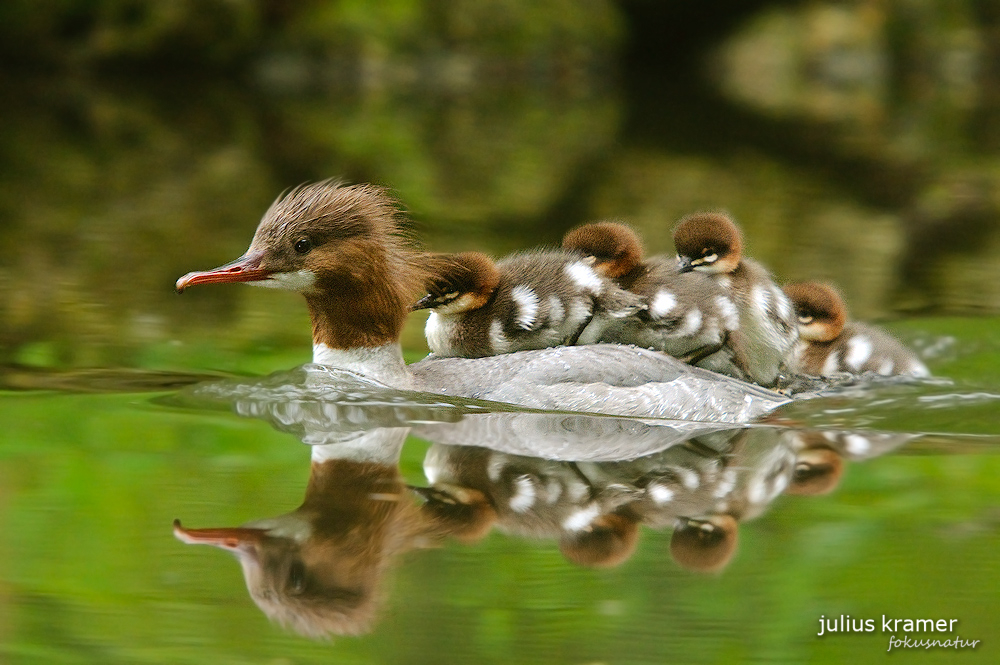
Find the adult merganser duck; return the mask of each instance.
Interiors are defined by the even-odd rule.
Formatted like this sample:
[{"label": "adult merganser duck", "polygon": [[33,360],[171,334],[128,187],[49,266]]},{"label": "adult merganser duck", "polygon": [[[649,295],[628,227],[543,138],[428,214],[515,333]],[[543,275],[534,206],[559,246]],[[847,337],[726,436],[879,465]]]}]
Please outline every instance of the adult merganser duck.
[{"label": "adult merganser duck", "polygon": [[587,343],[580,337],[585,328],[592,337],[618,319],[634,318],[645,306],[640,298],[598,275],[579,253],[562,250],[536,250],[513,254],[496,262],[480,252],[468,252],[441,257],[441,266],[427,282],[428,294],[414,305],[413,309],[432,308],[424,330],[431,351],[438,356],[476,358],[524,350]]},{"label": "adult merganser duck", "polygon": [[742,234],[734,222],[724,213],[696,213],[683,219],[675,229],[673,236],[681,272],[697,271],[709,274],[728,291],[739,312],[739,330],[730,335],[724,351],[709,358],[703,366],[767,386],[774,386],[781,370],[798,337],[795,315],[790,301],[776,285],[768,271],[757,262],[743,256]]},{"label": "adult merganser duck", "polygon": [[796,345],[790,361],[791,369],[801,373],[819,376],[827,376],[843,372],[856,374],[871,372],[884,376],[903,375],[918,377],[930,376],[928,369],[913,353],[885,331],[863,323],[849,321],[845,303],[836,289],[829,285],[811,282],[785,285],[784,290],[792,301],[798,317],[800,339]]},{"label": "adult merganser duck", "polygon": [[274,202],[264,216],[246,253],[233,262],[209,271],[188,273],[175,283],[179,292],[195,284],[242,282],[297,291],[305,296],[312,322],[313,362],[360,374],[392,387],[493,400],[537,408],[734,423],[751,421],[789,400],[776,393],[687,365],[662,354],[635,347],[605,344],[526,351],[476,359],[430,357],[407,367],[403,361],[398,338],[416,292],[425,277],[420,255],[407,248],[400,235],[401,211],[384,189],[369,185],[346,186],[328,181],[298,187]]},{"label": "adult merganser duck", "polygon": [[370,632],[377,618],[379,605],[383,600],[383,580],[393,561],[407,551],[436,544],[445,534],[420,511],[414,495],[403,483],[397,461],[408,431],[404,428],[389,428],[366,433],[361,442],[354,439],[330,445],[313,446],[309,481],[301,506],[291,512],[233,527],[188,529],[175,519],[173,533],[181,542],[216,546],[234,554],[240,562],[251,598],[270,619],[307,636],[356,635]]},{"label": "adult merganser duck", "polygon": [[738,312],[725,290],[709,277],[698,273],[678,273],[675,262],[664,257],[654,257],[644,260],[642,244],[637,234],[629,227],[616,222],[596,222],[573,229],[564,236],[563,246],[594,258],[596,272],[616,281],[620,286],[642,297],[647,310],[640,316],[621,320],[605,329],[599,341],[632,344],[661,351],[694,364],[720,350],[729,334],[740,326]]}]

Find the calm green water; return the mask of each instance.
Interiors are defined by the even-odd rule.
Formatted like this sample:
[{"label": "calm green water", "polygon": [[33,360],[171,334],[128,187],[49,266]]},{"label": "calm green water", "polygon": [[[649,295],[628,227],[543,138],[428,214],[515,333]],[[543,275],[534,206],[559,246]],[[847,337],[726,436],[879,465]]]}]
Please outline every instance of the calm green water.
[{"label": "calm green water", "polygon": [[[299,86],[274,62],[255,84],[76,77],[5,78],[0,139],[0,619],[0,661],[7,663],[643,663],[996,661],[1000,592],[1000,234],[1000,124],[984,16],[915,3],[909,9],[818,5],[761,13],[705,54],[708,74],[639,68],[625,59],[620,72],[549,68],[516,76],[476,77],[473,55],[421,64],[383,51],[364,82]],[[453,447],[486,443],[476,408],[414,401],[340,404],[337,419],[303,425],[300,412],[240,417],[249,407],[199,398],[184,387],[201,380],[268,375],[309,361],[308,318],[296,296],[234,286],[172,293],[176,277],[241,255],[264,209],[286,186],[332,176],[390,184],[411,212],[416,237],[431,250],[479,249],[496,254],[556,241],[574,224],[605,217],[628,220],[643,233],[649,254],[672,251],[668,230],[679,217],[699,209],[728,208],[744,227],[749,253],[769,265],[780,280],[824,279],[839,283],[856,318],[881,322],[921,354],[939,381],[869,387],[783,407],[776,427],[713,435],[660,451],[658,431],[632,424],[615,441],[634,452],[625,463],[524,457],[526,445],[551,454],[553,428],[589,447],[609,422],[532,420],[527,440],[490,439],[502,452]],[[324,579],[349,580],[338,626],[351,635],[313,641],[270,621],[250,597],[240,565],[229,552],[177,541],[171,527],[231,527],[292,512],[308,497],[339,517],[319,549],[339,564]],[[588,478],[590,500],[632,516],[616,566],[580,566],[554,526],[570,513],[509,511],[476,533],[428,517],[429,469],[462,462],[470,486],[509,497],[518,486],[543,497]],[[707,492],[740,522],[731,560],[706,573],[671,552],[675,521]],[[348,432],[352,421],[385,447],[405,438],[402,448],[367,475],[352,471],[319,484],[303,435]],[[980,642],[974,649],[888,650],[881,617],[957,620],[953,635]],[[818,635],[820,616],[874,619],[874,631]],[[831,469],[812,487],[793,472],[818,449]],[[415,314],[402,339],[410,361],[423,356],[422,318]],[[651,505],[650,479],[659,478],[687,509]],[[623,59],[615,29],[601,34],[596,61]],[[591,505],[564,498],[551,502],[562,511]],[[372,483],[383,483],[377,508],[365,498]]]},{"label": "calm green water", "polygon": [[[310,448],[258,418],[241,418],[212,402],[165,393],[83,394],[32,391],[4,393],[0,414],[3,430],[3,651],[6,662],[666,662],[876,660],[889,645],[883,632],[818,636],[819,617],[958,619],[957,634],[984,642],[964,657],[990,660],[999,579],[994,561],[1000,535],[1000,434],[996,426],[997,401],[995,321],[953,320],[949,329],[959,332],[950,358],[930,361],[933,372],[953,376],[953,383],[872,388],[854,395],[795,403],[782,412],[812,426],[869,431],[935,432],[934,436],[874,439],[870,449],[827,443],[845,461],[829,494],[794,493],[750,500],[743,480],[797,458],[773,436],[704,438],[724,453],[719,459],[742,475],[730,492],[733,513],[742,517],[735,555],[723,571],[705,574],[681,565],[670,555],[672,513],[637,507],[638,543],[620,566],[596,569],[569,563],[543,510],[506,513],[485,536],[456,538],[430,525],[419,498],[401,485],[428,486],[424,460],[461,457],[461,449],[439,443],[449,436],[422,424],[407,439],[397,463],[387,462],[389,490],[400,494],[388,516],[372,517],[351,494],[372,487],[353,473],[335,477],[338,489],[326,499],[328,510],[375,531],[361,536],[363,555],[349,535],[331,536],[335,561],[351,565],[343,580],[367,580],[371,591],[362,608],[339,624],[363,635],[315,642],[270,624],[249,597],[234,556],[213,548],[184,546],[170,532],[175,517],[188,527],[233,526],[294,511],[308,491]],[[679,446],[627,464],[577,464],[587,476],[610,483],[637,481],[653,469],[699,468],[714,456]],[[423,420],[455,421],[459,413],[404,401],[391,409],[357,404],[326,425],[342,437],[367,413],[387,425]],[[490,462],[537,480],[539,487],[573,475],[572,465],[494,453]],[[95,387],[91,376],[64,377],[62,386]],[[937,322],[912,321],[904,328],[920,337]],[[286,404],[278,406],[285,429],[300,429]],[[407,430],[366,429],[383,443]],[[526,443],[545,451],[548,439],[538,433]],[[955,653],[937,651],[925,657],[951,663]],[[474,445],[484,441],[473,432],[456,435]],[[637,448],[657,444],[633,435]],[[507,479],[490,486],[502,497]]]}]

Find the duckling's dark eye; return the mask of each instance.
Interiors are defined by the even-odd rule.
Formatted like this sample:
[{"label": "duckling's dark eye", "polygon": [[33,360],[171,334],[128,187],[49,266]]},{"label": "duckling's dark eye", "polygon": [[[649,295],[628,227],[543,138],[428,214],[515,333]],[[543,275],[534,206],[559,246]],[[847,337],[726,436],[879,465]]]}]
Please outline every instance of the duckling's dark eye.
[{"label": "duckling's dark eye", "polygon": [[293,247],[296,252],[300,254],[304,254],[310,251],[312,247],[310,240],[306,238],[303,238],[296,241]]}]

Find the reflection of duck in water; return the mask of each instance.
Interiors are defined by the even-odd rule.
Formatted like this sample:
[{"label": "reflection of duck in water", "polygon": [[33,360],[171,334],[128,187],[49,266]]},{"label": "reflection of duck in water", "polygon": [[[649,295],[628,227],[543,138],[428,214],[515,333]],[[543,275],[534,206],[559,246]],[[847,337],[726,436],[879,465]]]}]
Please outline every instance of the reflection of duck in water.
[{"label": "reflection of duck in water", "polygon": [[[616,566],[626,561],[636,549],[642,524],[655,529],[672,528],[670,551],[675,561],[684,568],[704,572],[722,571],[738,549],[738,523],[759,516],[781,493],[813,494],[832,490],[841,468],[839,455],[822,433],[814,440],[790,442],[803,433],[776,428],[756,428],[707,434],[643,458],[618,462],[563,462],[501,453],[482,448],[435,444],[425,458],[425,473],[432,486],[419,491],[428,499],[423,509],[442,522],[442,528],[466,543],[481,539],[493,529],[525,537],[556,539],[566,559],[587,566]],[[835,479],[823,489],[811,483],[820,477]]]},{"label": "reflection of duck in water", "polygon": [[859,322],[849,321],[845,303],[837,290],[826,284],[805,282],[786,285],[783,289],[793,302],[798,318],[800,339],[795,348],[790,364],[793,371],[816,376],[828,376],[840,373],[859,374],[869,372],[885,376],[906,375],[917,377],[930,376],[926,366],[909,350],[884,330]]},{"label": "reflection of duck in water", "polygon": [[269,618],[306,636],[319,637],[332,634],[353,635],[369,632],[378,612],[382,580],[393,559],[405,551],[434,543],[435,528],[422,518],[415,500],[402,481],[396,463],[407,429],[387,429],[374,431],[379,439],[368,448],[354,448],[356,459],[336,457],[344,454],[344,445],[314,446],[310,477],[302,505],[290,513],[229,528],[187,529],[176,520],[173,533],[188,544],[209,544],[231,551],[239,559],[251,598]]},{"label": "reflection of duck in water", "polygon": [[799,335],[791,302],[776,285],[767,270],[757,262],[743,256],[742,234],[734,222],[724,213],[699,213],[684,218],[675,229],[673,236],[681,271],[698,271],[710,275],[723,287],[733,300],[739,313],[739,329],[729,336],[726,350],[706,360],[703,366],[738,377],[743,377],[765,386],[773,386]]},{"label": "reflection of duck in water", "polygon": [[265,215],[246,254],[234,262],[207,272],[189,273],[177,281],[178,291],[199,283],[244,282],[302,292],[311,313],[315,362],[364,375],[394,387],[422,389],[437,393],[495,400],[532,407],[735,423],[750,421],[787,401],[778,394],[689,366],[662,354],[633,347],[605,344],[526,351],[479,359],[431,357],[408,367],[403,362],[398,339],[415,293],[426,276],[418,257],[399,240],[401,215],[397,205],[382,189],[370,186],[341,186],[325,182],[301,187],[275,202]]},{"label": "reflection of duck in water", "polygon": [[632,229],[622,224],[611,222],[596,222],[569,231],[563,239],[563,247],[576,250],[594,259],[594,269],[599,273],[616,281],[621,287],[641,296],[647,308],[641,316],[616,322],[601,333],[600,341],[632,344],[661,351],[694,364],[721,349],[728,334],[739,327],[738,312],[726,292],[708,276],[697,273],[678,273],[676,261],[662,257],[655,257],[644,260],[641,241]]},{"label": "reflection of duck in water", "polygon": [[[867,440],[861,434],[832,432],[812,433],[767,427],[731,430],[698,430],[698,435],[681,444],[674,429],[635,420],[630,428],[624,419],[557,414],[511,413],[468,416],[483,421],[478,432],[461,428],[462,423],[420,427],[420,436],[433,442],[423,464],[430,487],[413,489],[403,484],[398,468],[399,455],[409,427],[368,427],[386,418],[383,403],[329,410],[311,401],[262,403],[259,398],[235,395],[238,412],[265,418],[281,429],[293,429],[313,444],[310,480],[301,506],[286,514],[233,528],[188,529],[175,522],[174,534],[185,543],[216,545],[238,556],[251,597],[269,617],[305,635],[360,634],[371,629],[383,597],[384,577],[400,555],[412,549],[437,545],[448,534],[465,543],[479,541],[494,529],[518,537],[555,540],[567,561],[589,567],[620,566],[634,554],[644,525],[654,529],[674,528],[670,551],[679,565],[701,571],[722,570],[737,550],[738,522],[759,515],[782,490],[801,481],[805,493],[818,493],[809,484],[810,450],[856,458],[872,457],[905,441],[900,435]],[[626,461],[607,461],[586,440],[586,431],[602,438],[611,433],[622,456],[646,455]],[[449,426],[481,442],[490,431],[492,448],[436,443]],[[533,443],[551,457],[583,452],[581,461],[558,461],[499,451],[528,450]],[[826,492],[839,477],[839,469],[811,474],[834,477]],[[636,438],[630,448],[623,443],[628,431]],[[351,430],[343,415],[365,429]],[[492,415],[506,416],[500,428]],[[579,430],[580,440],[566,436]]]},{"label": "reflection of duck in water", "polygon": [[427,281],[428,294],[414,305],[413,309],[432,308],[425,330],[429,347],[435,355],[476,358],[523,350],[592,342],[581,338],[581,333],[604,328],[617,320],[633,318],[644,308],[641,299],[598,274],[579,253],[563,250],[541,250],[512,254],[496,262],[480,252],[469,252],[439,257],[440,266]]},{"label": "reflection of duck in water", "polygon": [[724,569],[736,552],[738,543],[738,523],[761,514],[787,487],[794,467],[794,457],[786,442],[787,431],[773,428],[755,428],[747,430],[733,430],[702,436],[658,454],[632,461],[601,465],[585,465],[582,470],[598,482],[626,482],[643,491],[638,499],[628,505],[627,510],[636,520],[655,528],[672,528],[670,551],[674,561],[686,569],[703,572],[715,572]]}]

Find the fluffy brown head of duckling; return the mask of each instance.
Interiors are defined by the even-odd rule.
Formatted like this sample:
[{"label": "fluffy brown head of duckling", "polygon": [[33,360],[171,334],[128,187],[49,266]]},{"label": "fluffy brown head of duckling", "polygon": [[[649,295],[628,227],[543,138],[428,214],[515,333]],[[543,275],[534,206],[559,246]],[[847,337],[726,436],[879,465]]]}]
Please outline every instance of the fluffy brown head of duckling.
[{"label": "fluffy brown head of duckling", "polygon": [[846,307],[842,298],[836,289],[829,285],[812,282],[804,282],[785,285],[783,290],[792,302],[797,315],[800,338],[814,342],[828,342],[838,337],[842,331],[847,319]]},{"label": "fluffy brown head of duckling", "polygon": [[673,232],[673,238],[678,257],[680,272],[686,272],[694,270],[711,274],[729,273],[737,268],[742,258],[743,244],[741,231],[728,215],[719,212],[695,213],[682,219]]},{"label": "fluffy brown head of duckling", "polygon": [[451,314],[473,310],[482,307],[490,300],[500,281],[500,274],[492,259],[480,252],[465,252],[451,255],[440,255],[436,258],[434,272],[427,280],[427,295],[412,305],[412,309],[433,309],[442,314]]},{"label": "fluffy brown head of duckling", "polygon": [[641,264],[644,253],[642,243],[635,231],[626,225],[614,222],[597,222],[584,225],[571,230],[564,236],[562,244],[565,249],[575,250],[595,259],[594,270],[607,278],[615,279],[627,274]]},{"label": "fluffy brown head of duckling", "polygon": [[426,501],[421,508],[422,512],[430,518],[439,532],[443,535],[451,536],[460,542],[471,544],[483,539],[490,532],[497,521],[497,513],[485,495],[478,490],[452,485],[443,485],[439,487],[419,488],[411,488]]},{"label": "fluffy brown head of duckling", "polygon": [[559,542],[560,551],[567,560],[578,565],[595,568],[609,568],[618,566],[628,560],[635,551],[640,535],[639,525],[635,520],[616,513],[610,513],[599,517],[585,530],[564,533]]},{"label": "fluffy brown head of duckling", "polygon": [[795,495],[820,495],[830,493],[838,486],[843,475],[844,466],[842,457],[835,451],[828,447],[812,447],[802,451],[797,455],[795,471],[791,482],[785,493]]},{"label": "fluffy brown head of duckling", "polygon": [[698,572],[718,572],[727,566],[736,551],[738,540],[738,524],[735,518],[726,514],[721,514],[702,519],[683,519],[673,532],[670,544],[671,556],[677,564],[688,570]]}]

